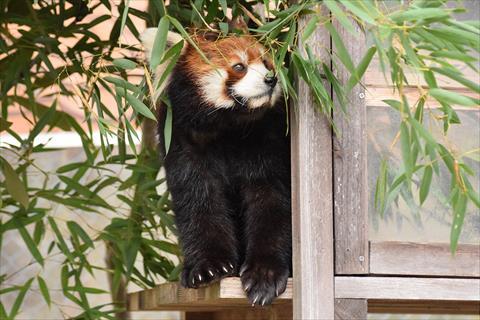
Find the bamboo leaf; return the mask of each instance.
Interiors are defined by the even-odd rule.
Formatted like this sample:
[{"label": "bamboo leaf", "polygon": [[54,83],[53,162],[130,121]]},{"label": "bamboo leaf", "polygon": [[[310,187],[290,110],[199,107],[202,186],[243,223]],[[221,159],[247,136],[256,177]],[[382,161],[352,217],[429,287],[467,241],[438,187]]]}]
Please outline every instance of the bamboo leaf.
[{"label": "bamboo leaf", "polygon": [[478,193],[472,188],[468,188],[467,191],[468,196],[475,205],[479,208],[480,208],[480,197],[479,193]]},{"label": "bamboo leaf", "polygon": [[335,18],[340,22],[345,29],[349,31],[352,35],[356,36],[357,34],[349,18],[345,15],[344,10],[337,5],[337,1],[335,0],[326,0],[322,2],[328,7],[328,8],[332,13]]},{"label": "bamboo leaf", "polygon": [[146,117],[156,121],[156,117],[155,116],[151,111],[144,103],[134,96],[130,94],[124,90],[117,90],[117,93],[122,96],[126,98],[127,102],[132,106],[135,111],[141,114]]},{"label": "bamboo leaf", "polygon": [[52,122],[56,113],[57,100],[55,100],[52,104],[35,125],[32,131],[30,132],[28,140],[30,142],[32,142],[37,135],[43,130],[46,125]]},{"label": "bamboo leaf", "polygon": [[158,26],[155,37],[152,50],[150,59],[151,69],[154,70],[160,63],[164,54],[167,43],[167,39],[169,27],[169,21],[167,16],[163,16],[160,20]]},{"label": "bamboo leaf", "polygon": [[[285,42],[285,44],[281,47],[279,52],[277,56],[278,58],[277,64],[281,65],[284,60],[289,47],[289,46],[293,46],[296,32],[296,25],[295,21],[293,21],[289,28]],[[305,36],[305,31],[304,34]]]},{"label": "bamboo leaf", "polygon": [[27,208],[29,204],[29,198],[25,186],[15,171],[7,161],[2,157],[0,157],[2,170],[4,174],[5,181],[5,185],[6,189],[13,199],[19,203],[25,208]]},{"label": "bamboo leaf", "polygon": [[57,224],[53,218],[54,217],[48,217],[48,220],[53,231],[56,237],[58,242],[57,242],[60,249],[64,255],[68,258],[69,262],[73,264],[74,260],[72,255],[65,241],[63,236],[60,231]]},{"label": "bamboo leaf", "polygon": [[22,286],[16,298],[12,307],[8,318],[11,319],[15,319],[19,311],[25,297],[25,296],[29,289],[34,279],[32,278],[31,278]]},{"label": "bamboo leaf", "polygon": [[372,14],[365,10],[359,5],[361,2],[354,1],[348,0],[340,0],[341,3],[349,10],[355,15],[359,17],[362,20],[371,24],[375,24],[375,20],[369,15]]},{"label": "bamboo leaf", "polygon": [[113,84],[114,84],[120,88],[125,88],[137,94],[140,93],[141,89],[135,85],[132,84],[128,82],[123,79],[110,76],[107,76],[102,79],[104,80]]},{"label": "bamboo leaf", "polygon": [[115,58],[112,62],[116,67],[127,70],[136,68],[137,66],[138,65],[134,62],[128,59],[120,58],[116,59]]},{"label": "bamboo leaf", "polygon": [[407,10],[401,10],[391,14],[388,17],[397,23],[402,23],[405,21],[413,21],[429,19],[434,19],[438,20],[449,16],[451,13],[443,8],[414,8]]},{"label": "bamboo leaf", "polygon": [[431,69],[437,73],[444,75],[454,80],[468,88],[469,88],[478,93],[480,93],[480,85],[478,82],[476,83],[467,79],[463,77],[461,73],[454,72],[454,71],[447,68],[440,68],[432,67]]},{"label": "bamboo leaf", "polygon": [[375,194],[375,208],[379,211],[381,216],[383,216],[385,209],[385,200],[387,188],[387,175],[388,167],[386,159],[382,159],[380,164],[380,168],[379,173],[377,180]]},{"label": "bamboo leaf", "polygon": [[335,28],[331,23],[326,23],[328,24],[325,24],[326,29],[329,31],[335,46],[334,51],[334,53],[338,56],[340,60],[346,68],[350,73],[350,74],[354,74],[355,72],[355,68],[351,58],[342,40],[338,34]]},{"label": "bamboo leaf", "polygon": [[173,119],[172,108],[169,102],[167,102],[166,105],[167,110],[165,122],[164,131],[165,154],[169,154],[168,153],[170,147],[172,136],[172,127]]},{"label": "bamboo leaf", "polygon": [[37,279],[40,291],[48,306],[50,307],[51,305],[51,300],[49,292],[47,285],[45,281],[41,276],[37,276]]},{"label": "bamboo leaf", "polygon": [[26,229],[24,225],[22,225],[20,221],[17,219],[15,219],[15,223],[18,230],[25,244],[32,255],[39,264],[43,266],[44,264],[44,260],[41,254],[38,249],[36,244]]},{"label": "bamboo leaf", "polygon": [[74,221],[67,221],[67,226],[71,233],[77,235],[82,239],[84,243],[88,245],[89,247],[94,248],[94,244],[91,238],[90,237],[80,225]]},{"label": "bamboo leaf", "polygon": [[423,177],[421,181],[419,193],[420,200],[420,204],[423,204],[428,195],[429,192],[432,179],[432,173],[433,175],[432,167],[429,165],[425,167]]},{"label": "bamboo leaf", "polygon": [[403,162],[405,169],[405,174],[408,182],[410,180],[412,175],[413,169],[412,157],[411,148],[411,141],[410,137],[409,130],[405,122],[402,122],[400,126],[400,139],[401,147]]},{"label": "bamboo leaf", "polygon": [[455,254],[457,247],[460,235],[463,225],[465,216],[467,201],[467,197],[462,191],[458,190],[458,196],[452,200],[453,208],[453,214],[454,214],[451,228],[450,241],[450,247],[452,254]]},{"label": "bamboo leaf", "polygon": [[227,1],[225,0],[219,0],[219,2],[221,6],[224,16],[226,17],[228,12],[228,8]]},{"label": "bamboo leaf", "polygon": [[127,18],[129,10],[129,8],[130,0],[126,0],[123,12],[122,13],[121,23],[120,28],[119,34],[121,35],[123,32]]},{"label": "bamboo leaf", "polygon": [[468,97],[458,94],[454,92],[438,88],[434,88],[429,90],[429,94],[432,96],[441,103],[454,104],[468,106],[477,106],[477,103],[472,99]]},{"label": "bamboo leaf", "polygon": [[357,67],[355,71],[350,77],[347,83],[346,87],[346,91],[348,92],[352,90],[354,86],[358,83],[363,76],[377,50],[375,46],[369,48],[360,62]]},{"label": "bamboo leaf", "polygon": [[[320,19],[319,18],[317,15],[314,15],[309,21],[306,25],[304,29],[303,28],[302,41],[305,43],[311,35],[316,28],[316,26]],[[293,36],[295,32],[296,31],[293,31]],[[293,30],[291,28],[290,26],[290,30]],[[289,33],[290,35],[290,31],[289,30]],[[292,24],[295,25],[297,24]]]},{"label": "bamboo leaf", "polygon": [[452,59],[465,62],[467,63],[470,62],[474,62],[478,59],[467,54],[456,51],[448,51],[442,50],[444,51],[436,51],[431,53],[432,58],[433,57],[440,57],[445,58]]}]

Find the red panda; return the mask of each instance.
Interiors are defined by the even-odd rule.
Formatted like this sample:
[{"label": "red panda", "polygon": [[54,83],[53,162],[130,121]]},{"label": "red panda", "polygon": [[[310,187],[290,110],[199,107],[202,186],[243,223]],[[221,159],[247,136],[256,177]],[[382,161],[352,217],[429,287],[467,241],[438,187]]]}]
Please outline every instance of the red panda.
[{"label": "red panda", "polygon": [[[184,259],[181,284],[189,289],[207,285],[224,277],[239,275],[244,289],[251,304],[266,305],[285,290],[288,277],[291,273],[291,234],[290,161],[289,138],[287,134],[286,113],[281,87],[277,80],[269,52],[250,35],[222,37],[208,33],[195,32],[191,37],[208,61],[187,41],[164,89],[172,107],[172,135],[169,151],[165,154],[163,130],[166,115],[165,106],[159,106],[159,132],[168,187],[171,193],[174,212]],[[142,38],[147,57],[151,52],[156,30],[148,29]],[[182,40],[177,34],[169,33],[168,40],[170,45]],[[161,65],[155,72],[157,79],[164,72]]]}]

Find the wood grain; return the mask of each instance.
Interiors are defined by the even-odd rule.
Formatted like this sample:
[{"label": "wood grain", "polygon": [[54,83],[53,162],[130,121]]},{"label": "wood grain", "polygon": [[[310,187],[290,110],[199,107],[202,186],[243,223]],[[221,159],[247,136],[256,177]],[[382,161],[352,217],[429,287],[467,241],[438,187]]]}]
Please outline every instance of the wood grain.
[{"label": "wood grain", "polygon": [[[348,104],[347,108],[347,114],[341,111],[342,107],[338,97],[334,95],[335,106],[334,121],[339,133],[334,136],[333,145],[334,157],[333,161],[334,171],[334,210],[335,232],[335,274],[365,274],[369,272],[368,235],[368,207],[367,152],[365,89],[360,85],[356,85],[347,97]],[[364,34],[357,24],[353,23],[356,27],[357,35],[353,36],[335,20],[334,25],[343,41],[350,56],[355,65],[359,64],[365,52],[365,38]],[[341,83],[345,85],[350,77],[350,72],[338,62],[337,67],[334,71]],[[333,45],[334,56],[337,49]]]},{"label": "wood grain", "polygon": [[348,277],[340,276],[335,278],[335,292],[336,298],[367,299],[400,300],[449,300],[480,301],[480,279],[424,278],[396,277]]},{"label": "wood grain", "polygon": [[367,320],[367,300],[363,299],[335,299],[335,320]]},{"label": "wood grain", "polygon": [[283,305],[277,305],[265,307],[255,307],[257,308],[249,307],[221,310],[210,312],[185,312],[184,320],[292,320],[292,308],[291,304],[285,304]]},{"label": "wood grain", "polygon": [[[333,219],[332,200],[332,152],[331,129],[326,117],[316,111],[311,92],[307,84],[299,79],[298,90],[298,101],[291,112],[292,162],[292,227],[293,265],[294,285],[293,314],[295,319],[333,319],[334,315]],[[330,46],[329,36],[324,28],[317,28],[311,36],[308,41],[314,55],[325,62],[329,60],[327,51]],[[298,29],[303,29],[310,18],[303,16],[299,18]],[[300,48],[305,44],[300,43]]]},{"label": "wood grain", "polygon": [[458,314],[480,315],[480,301],[447,301],[423,300],[419,301],[399,300],[375,300],[373,299],[368,301],[368,313],[386,313],[419,314],[441,314],[443,315]]},{"label": "wood grain", "polygon": [[401,242],[371,242],[370,247],[370,270],[372,274],[409,275],[439,276],[462,277],[480,277],[480,245],[459,245],[454,256],[450,253],[450,248],[448,244],[428,244]]},{"label": "wood grain", "polygon": [[[384,277],[339,276],[335,278],[335,299],[363,299],[389,301],[394,304],[396,300],[414,301],[418,304],[424,303],[422,301],[461,301],[475,303],[480,302],[480,279],[447,278]],[[167,310],[207,311],[222,310],[228,308],[244,308],[250,306],[241,287],[240,278],[227,278],[210,286],[198,289],[185,289],[178,283],[166,283],[151,289],[129,294],[128,311]],[[293,280],[289,279],[287,289],[279,298],[275,300],[274,305],[288,305],[292,303],[293,289]]]}]

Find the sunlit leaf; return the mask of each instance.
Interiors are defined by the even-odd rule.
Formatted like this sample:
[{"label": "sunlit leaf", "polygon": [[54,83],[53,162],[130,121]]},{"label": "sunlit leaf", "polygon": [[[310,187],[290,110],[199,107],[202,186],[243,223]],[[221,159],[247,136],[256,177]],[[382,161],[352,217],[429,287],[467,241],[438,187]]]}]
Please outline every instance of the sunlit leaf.
[{"label": "sunlit leaf", "polygon": [[114,59],[112,62],[116,67],[127,70],[136,68],[137,66],[137,64],[131,60],[122,58],[117,58],[119,59]]},{"label": "sunlit leaf", "polygon": [[1,167],[4,175],[5,181],[5,185],[6,189],[11,196],[19,203],[25,208],[27,208],[29,203],[29,198],[24,183],[20,179],[16,172],[11,166],[4,158],[0,157]]},{"label": "sunlit leaf", "polygon": [[167,109],[164,128],[164,136],[165,142],[164,140],[165,146],[165,153],[167,154],[169,150],[171,142],[172,136],[172,129],[173,119],[172,108],[169,102],[168,104],[167,102],[166,107]]},{"label": "sunlit leaf", "polygon": [[455,104],[467,106],[476,106],[478,105],[472,98],[464,96],[454,92],[438,88],[434,88],[429,90],[429,94],[434,97],[434,98],[440,102],[446,103],[449,104]]},{"label": "sunlit leaf", "polygon": [[150,59],[151,69],[154,70],[159,65],[164,53],[166,46],[167,42],[167,38],[169,26],[169,21],[167,16],[163,16],[158,25],[154,41]]},{"label": "sunlit leaf", "polygon": [[148,118],[153,119],[151,120],[156,120],[155,116],[152,112],[144,103],[134,96],[123,90],[117,90],[117,93],[122,96],[125,97],[129,104],[132,106],[135,111],[143,115]]}]

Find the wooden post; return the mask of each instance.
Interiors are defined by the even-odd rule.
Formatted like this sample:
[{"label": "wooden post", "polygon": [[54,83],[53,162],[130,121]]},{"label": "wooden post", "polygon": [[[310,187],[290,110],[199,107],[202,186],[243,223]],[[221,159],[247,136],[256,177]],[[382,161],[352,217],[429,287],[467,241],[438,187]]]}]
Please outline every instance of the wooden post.
[{"label": "wooden post", "polygon": [[[334,319],[333,220],[332,189],[332,151],[331,128],[327,119],[314,109],[314,102],[309,88],[303,81],[299,81],[298,90],[298,103],[291,112],[292,161],[293,259],[293,315],[294,319]],[[308,41],[313,53],[325,61],[329,59],[330,37],[324,28],[317,28]],[[299,31],[303,29],[308,21],[309,17],[300,17],[298,24]]]},{"label": "wooden post", "polygon": [[[368,221],[368,195],[366,117],[365,89],[359,84],[347,95],[347,114],[342,113],[339,99],[334,95],[335,105],[334,122],[338,129],[339,134],[335,136],[333,145],[334,155],[334,210],[335,232],[335,274],[369,274]],[[353,20],[352,25],[356,26],[356,34],[352,35],[335,20],[334,25],[355,65],[359,63],[365,52],[365,37],[363,32]],[[340,82],[345,85],[349,81],[350,73],[338,60],[334,67],[334,71]],[[332,43],[334,56],[336,49]]]}]

